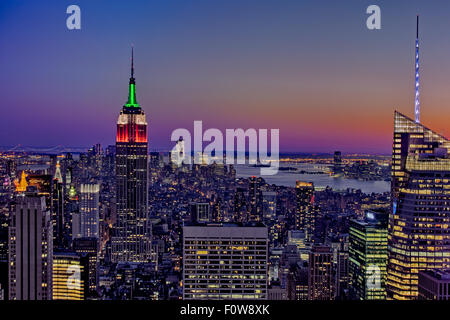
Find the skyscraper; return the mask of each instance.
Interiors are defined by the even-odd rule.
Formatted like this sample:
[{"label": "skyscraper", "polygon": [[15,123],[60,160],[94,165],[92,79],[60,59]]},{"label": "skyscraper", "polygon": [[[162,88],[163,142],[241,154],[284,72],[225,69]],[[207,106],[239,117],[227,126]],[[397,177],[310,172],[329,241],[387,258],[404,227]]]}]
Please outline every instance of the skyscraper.
[{"label": "skyscraper", "polygon": [[80,258],[76,253],[68,251],[64,251],[60,252],[55,252],[53,256],[52,275],[53,275],[52,292],[52,296],[53,300],[84,300],[84,282],[81,276],[83,272],[83,267],[80,262]]},{"label": "skyscraper", "polygon": [[308,276],[308,300],[334,300],[333,268],[333,252],[329,246],[321,245],[314,245],[309,255]]},{"label": "skyscraper", "polygon": [[73,240],[73,251],[79,255],[80,259],[80,263],[82,267],[81,278],[84,284],[84,297],[96,296],[96,292],[98,285],[98,276],[97,271],[99,262],[98,259],[99,239],[95,238],[79,238]]},{"label": "skyscraper", "polygon": [[418,292],[418,274],[419,270],[446,268],[450,267],[450,235],[448,228],[450,221],[449,203],[450,199],[450,156],[448,152],[450,147],[450,141],[419,123],[395,111],[394,140],[393,148],[391,197],[392,207],[389,221],[387,285],[388,298],[399,299],[416,299]]},{"label": "skyscraper", "polygon": [[190,202],[191,220],[194,222],[210,222],[212,221],[211,216],[211,211],[210,204],[206,202],[192,202],[191,204]]},{"label": "skyscraper", "polygon": [[9,300],[50,300],[52,297],[52,276],[51,276],[53,245],[52,222],[50,213],[47,208],[44,196],[39,196],[35,187],[29,187],[23,196],[19,194],[15,208],[12,214],[11,224],[9,228]]},{"label": "skyscraper", "polygon": [[387,256],[387,213],[379,212],[367,211],[363,220],[353,220],[350,222],[349,241],[349,272],[352,292],[357,299],[366,300],[385,299],[386,295],[385,284]]},{"label": "skyscraper", "polygon": [[267,284],[268,280],[267,273],[268,235],[267,228],[263,226],[241,226],[234,224],[216,225],[204,226],[183,226],[183,299],[267,299]]},{"label": "skyscraper", "polygon": [[117,123],[116,154],[116,160],[115,167],[116,171],[117,213],[117,220],[115,224],[111,241],[112,247],[112,262],[147,262],[150,256],[151,244],[151,227],[148,218],[148,161],[147,124],[145,114],[136,100],[133,51],[132,53],[131,74],[129,82],[129,95],[128,100],[121,110]]},{"label": "skyscraper", "polygon": [[314,205],[314,184],[311,182],[296,181],[296,198],[297,202],[296,207],[295,222],[295,226],[297,230],[302,230],[305,234],[305,238],[307,242],[311,242],[313,236],[315,224],[316,209]]},{"label": "skyscraper", "polygon": [[262,210],[261,205],[262,204],[261,197],[261,179],[253,176],[249,178],[249,189],[248,193],[249,197],[249,216],[248,220],[252,222],[256,222],[261,221]]},{"label": "skyscraper", "polygon": [[51,201],[51,211],[53,223],[53,235],[54,247],[60,248],[64,247],[64,199],[64,186],[59,161],[56,161],[55,172],[52,182]]},{"label": "skyscraper", "polygon": [[80,213],[73,213],[73,230],[72,234],[73,238],[99,238],[99,184],[81,184],[80,191]]}]

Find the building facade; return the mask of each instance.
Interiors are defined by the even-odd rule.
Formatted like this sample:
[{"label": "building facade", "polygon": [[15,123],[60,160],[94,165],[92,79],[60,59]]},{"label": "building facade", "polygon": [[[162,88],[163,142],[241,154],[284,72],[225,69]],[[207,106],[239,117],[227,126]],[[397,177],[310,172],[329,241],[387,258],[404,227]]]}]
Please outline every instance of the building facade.
[{"label": "building facade", "polygon": [[267,228],[263,226],[251,227],[240,226],[233,224],[224,224],[222,225],[192,226],[183,226],[183,299],[211,299],[215,300],[222,299],[267,299],[267,292],[268,278],[267,274],[268,238]]},{"label": "building facade", "polygon": [[333,254],[331,247],[322,245],[314,245],[309,255],[308,274],[308,300],[333,300],[334,298],[333,266]]},{"label": "building facade", "polygon": [[132,62],[131,75],[129,83],[129,98],[120,113],[117,124],[116,157],[115,165],[116,183],[117,219],[111,240],[112,251],[111,258],[113,262],[147,262],[151,255],[151,226],[148,217],[148,157],[147,124],[145,114],[136,99],[134,68]]},{"label": "building facade", "polygon": [[54,252],[53,256],[52,275],[53,279],[52,284],[52,300],[84,300],[84,282],[82,278],[83,268],[80,262],[80,258],[76,253],[67,251],[65,252]]},{"label": "building facade", "polygon": [[26,192],[22,195],[18,195],[15,210],[12,212],[11,223],[9,230],[9,300],[50,300],[52,297],[52,266],[53,238],[51,213],[47,208],[44,196],[40,196],[35,192]]},{"label": "building facade", "polygon": [[394,136],[392,166],[392,185],[391,196],[392,206],[389,220],[388,241],[387,292],[389,299],[397,299],[401,300],[416,299],[418,295],[418,275],[420,270],[445,269],[450,266],[450,196],[450,141],[419,123],[395,111]]},{"label": "building facade", "polygon": [[99,238],[99,194],[100,188],[99,184],[81,184],[80,189],[80,212],[72,214],[73,218],[72,227],[73,227],[72,236],[74,239],[79,238]]},{"label": "building facade", "polygon": [[295,225],[296,229],[305,232],[305,237],[307,243],[312,242],[315,227],[316,209],[314,203],[314,184],[311,182],[296,181],[296,202]]},{"label": "building facade", "polygon": [[450,300],[450,275],[449,271],[443,270],[427,270],[419,272],[418,281],[418,300]]},{"label": "building facade", "polygon": [[364,300],[369,300],[386,299],[386,291],[385,287],[386,275],[387,253],[387,213],[368,211],[363,220],[351,220],[350,224],[349,239],[349,275],[351,286],[353,296],[357,299]]}]

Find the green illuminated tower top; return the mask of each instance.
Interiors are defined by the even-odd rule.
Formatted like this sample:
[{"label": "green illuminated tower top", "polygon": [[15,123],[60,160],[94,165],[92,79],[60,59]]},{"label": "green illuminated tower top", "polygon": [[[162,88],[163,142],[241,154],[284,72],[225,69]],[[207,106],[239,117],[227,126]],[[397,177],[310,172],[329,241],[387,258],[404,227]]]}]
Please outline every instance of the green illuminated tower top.
[{"label": "green illuminated tower top", "polygon": [[131,66],[131,76],[129,82],[129,94],[127,104],[126,102],[125,107],[130,108],[140,108],[140,107],[137,101],[136,96],[135,80],[134,75],[134,55],[133,48],[132,46]]}]

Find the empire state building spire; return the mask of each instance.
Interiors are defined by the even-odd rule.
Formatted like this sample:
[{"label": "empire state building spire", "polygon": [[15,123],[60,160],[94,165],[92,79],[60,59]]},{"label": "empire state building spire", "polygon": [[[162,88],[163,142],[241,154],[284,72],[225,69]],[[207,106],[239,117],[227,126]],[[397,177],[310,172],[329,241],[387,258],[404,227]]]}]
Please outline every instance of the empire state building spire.
[{"label": "empire state building spire", "polygon": [[126,104],[125,103],[125,107],[130,108],[140,108],[138,101],[137,103],[136,94],[136,87],[134,75],[134,49],[132,46],[131,57],[131,76],[129,80],[129,91],[128,100]]},{"label": "empire state building spire", "polygon": [[419,74],[419,16],[417,15],[416,36],[416,41],[415,62],[415,121],[420,124],[420,104],[419,83],[419,79],[420,81]]}]

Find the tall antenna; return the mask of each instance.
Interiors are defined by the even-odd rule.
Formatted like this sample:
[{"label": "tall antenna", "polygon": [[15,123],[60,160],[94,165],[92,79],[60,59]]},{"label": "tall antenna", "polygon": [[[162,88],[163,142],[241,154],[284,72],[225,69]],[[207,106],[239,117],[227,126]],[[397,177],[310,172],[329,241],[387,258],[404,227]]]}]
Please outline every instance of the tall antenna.
[{"label": "tall antenna", "polygon": [[419,72],[419,15],[417,15],[416,36],[416,42],[415,63],[415,121],[420,124],[420,105],[419,84],[419,79],[420,81]]},{"label": "tall antenna", "polygon": [[134,47],[132,44],[131,60],[131,78],[134,78]]}]

